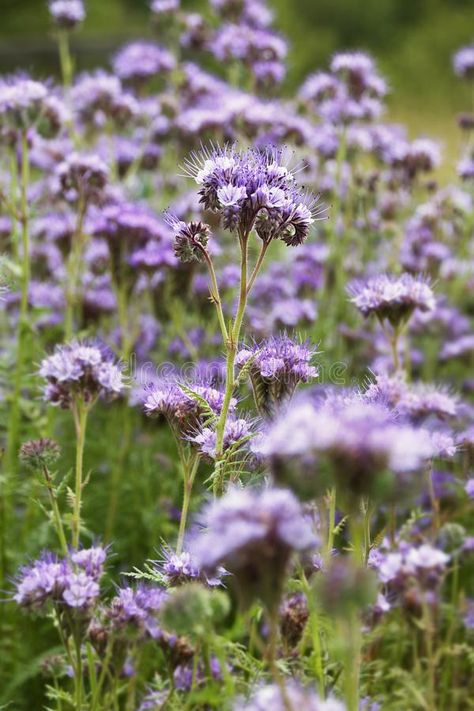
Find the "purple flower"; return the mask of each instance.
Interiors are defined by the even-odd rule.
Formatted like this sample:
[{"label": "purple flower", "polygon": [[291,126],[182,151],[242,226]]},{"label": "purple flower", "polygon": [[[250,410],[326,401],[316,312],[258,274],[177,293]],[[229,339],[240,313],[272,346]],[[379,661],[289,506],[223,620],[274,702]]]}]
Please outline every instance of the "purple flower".
[{"label": "purple flower", "polygon": [[282,239],[288,245],[299,245],[305,240],[311,226],[318,214],[315,201],[310,198],[297,186],[293,172],[281,163],[282,154],[274,149],[257,149],[241,152],[231,146],[203,152],[202,156],[196,155],[189,159],[186,166],[188,173],[201,187],[199,191],[200,200],[204,207],[221,215],[224,228],[247,235],[253,228],[262,240]]},{"label": "purple flower", "polygon": [[86,549],[81,549],[72,553],[71,558],[72,562],[78,567],[84,570],[88,575],[94,579],[98,579],[102,576],[107,554],[107,549],[100,546],[96,546]]},{"label": "purple flower", "polygon": [[159,636],[159,630],[157,618],[159,611],[167,597],[167,593],[163,588],[140,585],[136,588],[127,587],[121,589],[111,602],[107,615],[115,629],[119,630],[129,627],[133,627],[141,634],[149,636],[155,639]]},{"label": "purple flower", "polygon": [[[197,427],[205,413],[199,399],[193,398],[191,392],[195,393],[206,402],[208,407],[218,415],[223,405],[224,393],[210,386],[203,384],[189,384],[190,394],[185,391],[185,384],[173,383],[163,381],[148,386],[145,390],[143,404],[145,413],[150,416],[164,415],[173,427],[177,428],[179,432],[189,434]],[[233,397],[230,404],[230,412],[235,409],[237,402]]]},{"label": "purple flower", "polygon": [[92,604],[99,596],[99,584],[85,572],[74,572],[69,574],[67,581],[67,586],[63,593],[63,599],[70,607],[77,608],[86,608]]},{"label": "purple flower", "polygon": [[315,352],[306,344],[297,342],[286,336],[270,338],[250,348],[244,348],[237,353],[236,364],[242,368],[249,364],[249,374],[251,379],[255,401],[259,411],[266,415],[273,415],[276,408],[291,397],[299,383],[306,383],[317,377],[318,369],[310,364]]},{"label": "purple flower", "polygon": [[362,282],[353,282],[349,290],[352,302],[365,317],[375,314],[380,321],[388,320],[395,327],[407,321],[415,310],[430,311],[435,308],[435,299],[431,288],[423,278],[405,273],[399,276],[384,274],[379,275]]},{"label": "purple flower", "polygon": [[455,73],[462,78],[470,79],[474,78],[474,45],[470,45],[462,48],[456,52],[453,58],[453,65]]},{"label": "purple flower", "polygon": [[305,519],[299,502],[290,492],[280,489],[271,489],[259,491],[232,489],[223,498],[208,505],[203,512],[202,522],[205,529],[194,541],[191,548],[201,568],[212,573],[222,565],[232,574],[244,604],[250,603],[254,597],[258,597],[269,607],[278,605],[287,567],[292,553],[306,550],[314,545],[316,541],[309,524]]},{"label": "purple flower", "polygon": [[50,0],[49,5],[49,11],[52,18],[57,26],[62,29],[71,30],[85,20],[85,10],[82,0]]},{"label": "purple flower", "polygon": [[321,402],[314,402],[305,396],[296,399],[283,411],[255,446],[257,452],[270,460],[276,479],[295,488],[300,496],[311,497],[323,493],[335,478],[342,496],[359,495],[364,492],[376,496],[386,496],[396,484],[390,472],[401,474],[419,469],[432,454],[433,449],[431,438],[427,432],[397,421],[392,412],[380,403],[368,402],[357,395],[329,397]]},{"label": "purple flower", "polygon": [[76,397],[80,397],[90,404],[98,397],[114,398],[123,392],[124,386],[122,371],[119,365],[114,362],[113,354],[103,347],[90,343],[72,342],[68,344],[56,346],[54,353],[43,360],[38,373],[47,381],[43,396],[52,404],[66,408],[70,407]]},{"label": "purple flower", "polygon": [[[88,613],[98,599],[100,590],[99,585],[103,570],[103,563],[105,559],[105,550],[97,548],[88,550],[85,549],[72,554],[71,558],[60,558],[48,552],[44,553],[37,561],[21,569],[18,578],[14,599],[21,607],[38,612],[43,612],[48,602],[61,606],[67,606]],[[93,570],[82,564],[86,559],[93,560],[97,558],[99,549],[104,554],[101,564]],[[79,556],[79,563],[74,560],[74,556]]]},{"label": "purple flower", "polygon": [[0,125],[16,130],[26,130],[38,123],[42,115],[47,97],[49,92],[44,84],[33,80],[26,76],[18,76],[0,81]]},{"label": "purple flower", "polygon": [[209,225],[200,221],[186,223],[176,218],[168,217],[168,221],[174,232],[174,252],[176,257],[182,262],[203,261],[205,254],[211,231]]},{"label": "purple flower", "polygon": [[474,478],[471,478],[467,480],[467,481],[464,488],[466,493],[468,497],[474,499]]},{"label": "purple flower", "polygon": [[162,546],[163,561],[154,561],[157,570],[163,574],[169,586],[174,587],[197,580],[202,582],[211,587],[220,585],[222,576],[227,572],[222,568],[217,569],[215,576],[209,577],[200,569],[195,556],[188,552],[176,553],[170,548]]},{"label": "purple flower", "polygon": [[407,383],[401,373],[391,376],[381,374],[376,376],[375,382],[369,386],[365,394],[368,399],[379,399],[395,409],[401,414],[406,416],[415,422],[431,416],[441,419],[456,417],[459,405],[458,399],[446,390],[435,386],[423,383]]},{"label": "purple flower", "polygon": [[470,599],[466,601],[466,609],[463,618],[463,622],[466,629],[470,630],[474,630],[474,600]]},{"label": "purple flower", "polygon": [[180,4],[178,0],[153,0],[150,7],[152,12],[156,15],[171,15],[175,14],[178,9]]},{"label": "purple flower", "polygon": [[172,54],[166,49],[155,43],[142,41],[139,41],[131,43],[120,49],[113,59],[113,69],[115,74],[123,81],[137,82],[143,82],[159,74],[169,72],[175,67],[175,60]]},{"label": "purple flower", "polygon": [[58,166],[56,170],[56,175],[58,179],[61,193],[64,198],[67,202],[77,203],[82,201],[86,203],[97,201],[101,198],[103,194],[108,181],[108,168],[97,155],[85,155],[77,153],[72,153],[62,162]]},{"label": "purple flower", "polygon": [[72,88],[71,93],[72,104],[81,121],[89,127],[102,128],[105,122],[109,120],[120,126],[126,124],[139,113],[139,107],[134,97],[130,94],[124,93],[120,81],[116,76],[108,74],[102,71],[98,71],[93,74],[86,74],[81,76]]},{"label": "purple flower", "polygon": [[[300,686],[296,681],[285,682],[286,691],[286,695],[293,709],[299,709],[307,711],[345,711],[345,705],[333,698],[329,698],[325,700],[320,699],[315,692]],[[287,711],[288,705],[284,698],[280,687],[274,684],[259,687],[248,700],[238,699],[233,707],[233,711],[276,711]]]},{"label": "purple flower", "polygon": [[[232,448],[241,448],[248,440],[252,435],[249,421],[242,418],[235,419],[229,418],[226,423],[224,430],[224,434],[222,448],[224,452]],[[217,434],[214,428],[208,427],[202,427],[197,434],[189,437],[189,441],[196,445],[201,453],[210,459],[215,459],[216,455]]]},{"label": "purple flower", "polygon": [[[202,684],[206,681],[206,674],[204,665],[201,661],[196,664],[196,668],[194,671],[194,661],[185,665],[182,664],[177,666],[173,674],[173,679],[175,688],[181,691],[188,691],[192,688],[194,675],[195,675],[195,682],[197,685]],[[213,680],[220,680],[222,677],[220,665],[216,657],[211,657],[209,665]]]}]

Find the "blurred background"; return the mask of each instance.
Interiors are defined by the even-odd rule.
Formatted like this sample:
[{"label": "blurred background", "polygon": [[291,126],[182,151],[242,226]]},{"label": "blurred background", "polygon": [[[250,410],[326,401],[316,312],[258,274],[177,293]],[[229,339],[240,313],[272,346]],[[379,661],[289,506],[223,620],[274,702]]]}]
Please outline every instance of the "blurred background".
[{"label": "blurred background", "polygon": [[[392,88],[389,104],[389,119],[406,122],[411,135],[424,134],[439,137],[442,141],[448,158],[457,156],[460,140],[455,121],[455,113],[470,108],[472,100],[467,86],[452,75],[451,56],[459,46],[474,41],[474,0],[329,0],[268,0],[276,13],[276,27],[289,38],[291,48],[288,78],[284,89],[289,95],[310,71],[325,66],[330,55],[337,49],[360,48],[373,53]],[[54,74],[57,70],[56,49],[50,26],[46,0],[0,0],[0,74],[22,68],[42,77]],[[86,0],[87,18],[81,31],[73,35],[72,42],[78,70],[107,64],[108,58],[118,46],[132,38],[153,36],[149,21],[149,0]],[[181,0],[184,8],[205,11],[207,0]]]}]

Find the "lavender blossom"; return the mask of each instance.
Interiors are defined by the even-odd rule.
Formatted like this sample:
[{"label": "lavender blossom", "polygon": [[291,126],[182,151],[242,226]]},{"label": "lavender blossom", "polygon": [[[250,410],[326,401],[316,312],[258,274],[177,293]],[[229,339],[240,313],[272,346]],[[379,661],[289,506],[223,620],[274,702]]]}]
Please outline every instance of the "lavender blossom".
[{"label": "lavender blossom", "polygon": [[211,587],[218,586],[221,584],[221,578],[227,573],[223,568],[219,568],[214,576],[208,576],[200,569],[195,556],[185,550],[181,554],[176,553],[170,548],[163,546],[162,549],[163,560],[154,562],[156,568],[164,577],[167,584],[171,587],[176,587],[183,584],[194,581],[199,581]]},{"label": "lavender blossom", "polygon": [[474,45],[470,45],[462,48],[456,52],[453,58],[453,65],[455,73],[461,78],[470,79],[474,79]]},{"label": "lavender blossom", "polygon": [[128,627],[135,628],[139,634],[156,639],[160,633],[157,616],[159,611],[167,597],[166,591],[162,588],[140,585],[135,588],[128,587],[120,589],[111,602],[107,615],[114,629],[118,631],[124,630]]},{"label": "lavender blossom", "polygon": [[435,300],[432,290],[426,281],[420,277],[415,277],[410,274],[405,273],[400,276],[383,274],[370,278],[364,282],[354,282],[350,287],[351,301],[366,318],[374,313],[380,321],[388,320],[392,326],[396,327],[406,322],[415,310],[430,311],[435,308]]},{"label": "lavender blossom", "polygon": [[131,82],[140,83],[144,82],[157,75],[170,72],[175,67],[175,60],[173,56],[169,51],[157,44],[150,42],[141,41],[131,43],[122,48],[115,56],[113,60],[113,68],[114,72],[121,80]]},{"label": "lavender blossom", "polygon": [[277,408],[291,397],[299,383],[306,383],[317,377],[318,371],[316,367],[309,364],[315,353],[307,344],[295,342],[287,336],[271,338],[250,348],[244,348],[237,353],[236,364],[242,368],[249,364],[249,374],[251,379],[255,401],[259,411],[268,416],[272,416]]},{"label": "lavender blossom", "polygon": [[56,25],[61,29],[70,30],[74,29],[77,25],[84,21],[85,17],[85,9],[82,0],[50,0],[49,5],[49,10],[51,17]]},{"label": "lavender blossom", "polygon": [[288,245],[296,246],[304,242],[311,226],[319,214],[315,200],[311,199],[297,186],[293,172],[281,164],[282,154],[274,149],[251,150],[241,153],[231,146],[206,151],[189,159],[186,165],[187,172],[200,186],[200,201],[204,207],[220,215],[225,228],[246,236],[253,228],[264,242],[281,239]]},{"label": "lavender blossom", "polygon": [[[286,695],[292,708],[297,709],[303,709],[306,711],[345,711],[345,705],[333,698],[329,698],[325,700],[320,699],[313,691],[301,687],[298,683],[293,681],[285,684],[286,690]],[[288,703],[284,698],[280,687],[275,684],[263,686],[256,690],[249,700],[240,699],[233,705],[233,711],[267,711],[270,709],[273,711],[287,711]]]},{"label": "lavender blossom", "polygon": [[56,170],[56,175],[58,179],[61,193],[67,202],[88,204],[90,202],[97,202],[102,196],[108,181],[108,171],[107,167],[97,155],[83,155],[76,153],[72,153],[63,162],[59,164]]},{"label": "lavender blossom", "polygon": [[45,85],[26,76],[19,76],[0,81],[0,124],[11,129],[24,131],[36,125],[41,119],[49,92]]},{"label": "lavender blossom", "polygon": [[[230,449],[242,448],[252,435],[250,424],[247,420],[240,418],[234,419],[229,417],[225,426],[222,447],[224,452]],[[217,433],[213,427],[202,427],[197,433],[189,437],[189,441],[193,443],[204,456],[212,460],[216,458]]]},{"label": "lavender blossom", "polygon": [[316,540],[297,500],[290,492],[280,489],[271,489],[260,491],[232,489],[223,498],[208,505],[204,510],[202,519],[205,529],[195,540],[191,549],[202,569],[212,573],[222,565],[231,573],[235,581],[243,604],[248,604],[257,596],[270,608],[278,605],[286,572],[292,553],[306,550],[316,544]]},{"label": "lavender blossom", "polygon": [[111,398],[116,397],[123,392],[124,386],[122,371],[120,367],[115,363],[113,354],[105,348],[91,343],[72,342],[68,344],[56,346],[54,353],[43,360],[38,373],[46,380],[46,386],[44,392],[45,399],[54,405],[58,405],[63,408],[69,408],[77,397],[81,398],[87,403],[92,403],[99,397]]},{"label": "lavender blossom", "polygon": [[397,421],[393,413],[381,403],[369,402],[350,394],[348,397],[333,397],[321,402],[313,401],[306,397],[296,399],[285,409],[254,446],[258,454],[269,459],[274,476],[278,481],[295,489],[301,497],[310,498],[323,494],[336,480],[342,498],[357,497],[364,494],[382,498],[392,495],[400,476],[398,486],[409,489],[403,475],[420,468],[433,453],[433,444],[429,434],[425,431]]}]

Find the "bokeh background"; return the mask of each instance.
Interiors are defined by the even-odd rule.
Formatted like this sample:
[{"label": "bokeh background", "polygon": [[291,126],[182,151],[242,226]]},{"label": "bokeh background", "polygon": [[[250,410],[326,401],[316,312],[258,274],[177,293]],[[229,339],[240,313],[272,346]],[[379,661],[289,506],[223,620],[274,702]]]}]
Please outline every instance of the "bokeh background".
[{"label": "bokeh background", "polygon": [[[425,134],[438,137],[442,140],[447,158],[457,156],[460,138],[455,121],[455,113],[471,106],[472,98],[467,87],[452,75],[451,56],[458,47],[474,40],[474,1],[467,0],[269,0],[276,13],[276,26],[288,37],[291,46],[290,67],[285,89],[290,94],[308,73],[318,67],[324,67],[330,55],[337,49],[356,48],[368,50],[375,55],[392,88],[389,104],[389,118],[406,122],[411,135]],[[46,0],[0,0],[0,73],[26,67],[34,74],[44,77],[55,73],[57,69],[55,45],[50,26]],[[87,19],[80,33],[74,35],[72,42],[79,70],[105,64],[113,50],[131,38],[151,36],[149,0],[86,0]],[[205,12],[207,0],[182,0],[183,7]]]}]

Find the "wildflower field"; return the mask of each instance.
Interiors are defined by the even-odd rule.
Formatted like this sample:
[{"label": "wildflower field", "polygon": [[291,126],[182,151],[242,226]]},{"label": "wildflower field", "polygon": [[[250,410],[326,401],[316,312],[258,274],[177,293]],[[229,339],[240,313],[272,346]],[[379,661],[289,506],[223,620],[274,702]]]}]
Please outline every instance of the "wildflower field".
[{"label": "wildflower field", "polygon": [[[25,72],[0,78],[1,401],[0,544],[0,709],[64,711],[467,711],[474,708],[474,329],[474,114],[470,105],[456,118],[463,150],[446,172],[439,143],[424,136],[413,138],[384,114],[388,85],[375,60],[363,51],[339,51],[312,72],[290,97],[282,91],[288,47],[265,0],[211,0],[201,15],[181,8],[177,0],[153,0],[150,10],[150,38],[123,45],[102,69],[77,73],[70,40],[87,18],[82,0],[50,0],[49,10],[58,48],[58,79],[44,82]],[[474,85],[474,47],[461,46],[452,58],[453,81]]]}]

